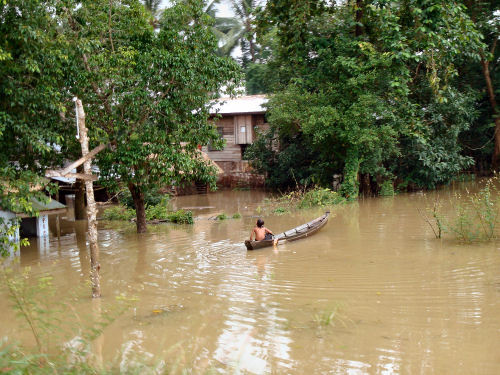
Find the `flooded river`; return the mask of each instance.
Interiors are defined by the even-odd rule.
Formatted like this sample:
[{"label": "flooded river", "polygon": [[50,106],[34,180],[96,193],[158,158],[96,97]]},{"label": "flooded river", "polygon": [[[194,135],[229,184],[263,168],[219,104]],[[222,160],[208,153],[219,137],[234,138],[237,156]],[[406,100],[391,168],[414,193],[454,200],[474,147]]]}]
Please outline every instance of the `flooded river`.
[{"label": "flooded river", "polygon": [[[402,194],[394,197],[365,199],[333,209],[329,223],[311,238],[251,252],[246,250],[243,241],[249,236],[265,193],[249,191],[229,191],[176,198],[173,203],[176,208],[190,208],[198,218],[193,226],[166,224],[150,226],[147,234],[137,235],[133,224],[100,222],[101,275],[103,297],[99,304],[112,305],[117,295],[137,296],[139,300],[113,322],[93,345],[94,354],[104,363],[112,362],[123,369],[136,362],[189,370],[198,375],[213,370],[217,373],[290,374],[500,374],[500,242],[462,244],[450,238],[438,240],[417,212],[439,195],[445,202],[450,197],[451,189],[431,193]],[[62,220],[60,240],[52,236],[47,247],[35,239],[30,247],[22,249],[15,272],[29,265],[34,275],[51,274],[62,299],[74,288],[81,288],[73,305],[79,316],[95,314],[97,304],[89,299],[90,287],[82,294],[82,287],[88,279],[89,259],[85,245],[85,223]],[[4,289],[0,289],[1,307],[0,335],[33,344],[31,337],[19,320],[15,319]],[[264,215],[265,225],[276,233],[297,226],[322,214],[322,210],[304,210],[289,215]],[[221,212],[242,214],[243,218],[218,221],[207,219]]]}]

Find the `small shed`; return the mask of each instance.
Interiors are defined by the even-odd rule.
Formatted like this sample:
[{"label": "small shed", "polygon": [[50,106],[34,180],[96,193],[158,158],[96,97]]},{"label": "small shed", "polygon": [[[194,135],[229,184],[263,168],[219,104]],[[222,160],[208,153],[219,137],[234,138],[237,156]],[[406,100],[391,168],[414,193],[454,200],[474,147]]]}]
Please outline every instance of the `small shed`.
[{"label": "small shed", "polygon": [[[21,219],[20,230],[24,237],[49,237],[48,216],[50,215],[66,213],[67,209],[66,206],[57,201],[50,199],[47,204],[36,199],[32,199],[31,201],[33,209],[39,213],[38,217],[32,217],[23,213],[4,210],[0,209],[0,217],[7,221],[12,219],[19,218]],[[13,240],[19,240],[19,228]]]}]

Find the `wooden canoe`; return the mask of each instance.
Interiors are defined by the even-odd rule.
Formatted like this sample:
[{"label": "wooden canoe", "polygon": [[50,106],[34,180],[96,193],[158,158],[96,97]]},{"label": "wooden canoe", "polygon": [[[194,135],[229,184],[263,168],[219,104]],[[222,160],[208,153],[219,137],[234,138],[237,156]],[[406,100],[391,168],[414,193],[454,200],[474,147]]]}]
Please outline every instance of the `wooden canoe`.
[{"label": "wooden canoe", "polygon": [[274,236],[274,239],[268,240],[254,241],[246,240],[245,243],[247,250],[254,250],[259,249],[265,247],[272,246],[275,238],[280,242],[288,241],[292,241],[304,238],[309,236],[315,233],[321,229],[328,221],[330,211],[326,211],[325,214],[305,224],[301,225],[297,227]]}]

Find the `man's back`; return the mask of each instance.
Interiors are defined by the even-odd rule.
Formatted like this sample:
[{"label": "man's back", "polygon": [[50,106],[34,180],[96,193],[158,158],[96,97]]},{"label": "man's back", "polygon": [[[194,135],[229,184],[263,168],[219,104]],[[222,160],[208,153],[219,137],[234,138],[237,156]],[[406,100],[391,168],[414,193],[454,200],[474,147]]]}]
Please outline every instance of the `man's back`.
[{"label": "man's back", "polygon": [[260,241],[264,239],[266,234],[266,231],[269,231],[264,227],[255,227],[254,230],[255,235],[255,239],[256,241]]}]

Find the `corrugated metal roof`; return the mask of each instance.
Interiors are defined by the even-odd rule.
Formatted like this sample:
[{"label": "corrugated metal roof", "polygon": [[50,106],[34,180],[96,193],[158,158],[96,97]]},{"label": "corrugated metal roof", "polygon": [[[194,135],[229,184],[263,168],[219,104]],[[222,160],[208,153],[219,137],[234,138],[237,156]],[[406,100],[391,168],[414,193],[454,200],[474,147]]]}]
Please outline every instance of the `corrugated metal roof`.
[{"label": "corrugated metal roof", "polygon": [[252,113],[265,113],[266,111],[265,105],[268,101],[268,98],[264,95],[252,95],[250,96],[243,96],[235,98],[222,98],[218,99],[216,104],[212,108],[210,112],[212,114],[229,114]]}]

